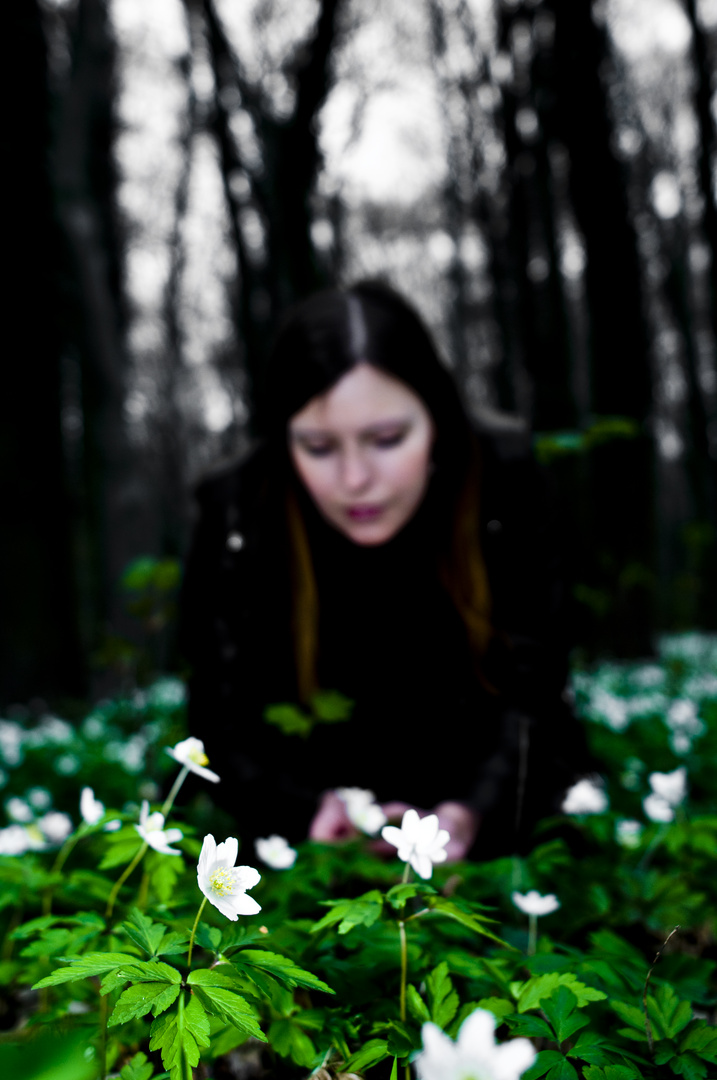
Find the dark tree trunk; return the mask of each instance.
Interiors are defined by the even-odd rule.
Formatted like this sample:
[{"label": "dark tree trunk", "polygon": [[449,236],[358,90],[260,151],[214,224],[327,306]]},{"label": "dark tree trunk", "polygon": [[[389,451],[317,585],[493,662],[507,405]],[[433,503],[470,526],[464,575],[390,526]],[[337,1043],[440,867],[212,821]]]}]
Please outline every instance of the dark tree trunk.
[{"label": "dark tree trunk", "polygon": [[546,0],[546,9],[554,13],[556,29],[554,53],[555,83],[554,135],[567,147],[570,163],[570,195],[587,250],[586,287],[591,332],[592,398],[595,413],[630,416],[643,427],[643,435],[631,441],[614,441],[592,452],[591,465],[589,542],[596,561],[585,570],[610,601],[612,616],[605,625],[607,641],[600,643],[624,655],[645,653],[650,649],[653,500],[653,446],[645,424],[651,412],[652,385],[636,237],[628,206],[628,178],[613,152],[613,127],[605,87],[600,79],[610,58],[606,31],[593,16],[593,4],[567,0]]},{"label": "dark tree trunk", "polygon": [[84,686],[71,559],[71,512],[66,488],[61,427],[61,394],[58,278],[59,248],[48,170],[50,96],[48,92],[46,50],[39,7],[34,1],[7,8],[3,70],[13,73],[12,98],[23,105],[8,107],[2,135],[5,162],[4,223],[6,312],[4,322],[5,376],[0,402],[0,497],[3,519],[0,550],[0,699],[6,702],[36,695],[79,694]]}]

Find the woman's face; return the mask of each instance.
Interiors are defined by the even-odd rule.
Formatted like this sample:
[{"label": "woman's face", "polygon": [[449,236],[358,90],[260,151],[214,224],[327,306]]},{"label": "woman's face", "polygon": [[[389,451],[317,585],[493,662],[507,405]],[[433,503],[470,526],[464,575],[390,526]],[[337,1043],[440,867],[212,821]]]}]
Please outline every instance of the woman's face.
[{"label": "woman's face", "polygon": [[315,397],[288,422],[289,451],[296,471],[324,518],[357,545],[380,545],[395,536],[415,513],[426,492],[431,466],[431,454],[435,433],[432,417],[421,399],[406,384],[365,363],[358,364],[325,393]]}]

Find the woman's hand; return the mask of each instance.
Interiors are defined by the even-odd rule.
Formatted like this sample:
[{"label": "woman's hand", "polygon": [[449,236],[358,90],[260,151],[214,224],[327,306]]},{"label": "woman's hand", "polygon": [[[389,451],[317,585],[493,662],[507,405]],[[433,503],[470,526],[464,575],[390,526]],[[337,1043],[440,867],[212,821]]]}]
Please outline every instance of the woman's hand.
[{"label": "woman's hand", "polygon": [[316,813],[309,826],[309,838],[316,841],[331,842],[353,839],[360,835],[349,819],[344,800],[339,797],[335,791],[330,790],[325,792],[322,796]]},{"label": "woman's hand", "polygon": [[432,812],[438,816],[439,826],[448,831],[450,839],[446,846],[447,862],[454,862],[465,858],[473,845],[478,831],[480,820],[479,816],[466,805],[458,802],[447,801],[437,805]]}]

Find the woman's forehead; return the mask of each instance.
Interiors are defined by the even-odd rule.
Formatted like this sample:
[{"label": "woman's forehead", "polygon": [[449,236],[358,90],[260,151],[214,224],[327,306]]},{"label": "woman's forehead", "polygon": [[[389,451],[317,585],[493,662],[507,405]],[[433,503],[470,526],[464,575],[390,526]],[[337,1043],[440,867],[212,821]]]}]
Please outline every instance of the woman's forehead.
[{"label": "woman's forehead", "polygon": [[354,367],[326,392],[313,398],[289,420],[291,432],[320,429],[360,430],[410,419],[418,413],[427,412],[426,407],[418,396],[408,385],[367,363],[360,363]]}]

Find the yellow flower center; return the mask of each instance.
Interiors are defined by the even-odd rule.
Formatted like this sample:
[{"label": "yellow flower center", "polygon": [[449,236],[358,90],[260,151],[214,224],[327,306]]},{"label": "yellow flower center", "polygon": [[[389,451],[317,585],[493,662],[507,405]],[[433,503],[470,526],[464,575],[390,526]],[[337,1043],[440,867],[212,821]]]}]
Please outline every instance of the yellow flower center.
[{"label": "yellow flower center", "polygon": [[219,868],[210,876],[209,883],[214,893],[220,896],[230,895],[234,893],[235,889],[235,884],[232,870],[227,868]]},{"label": "yellow flower center", "polygon": [[202,766],[207,766],[209,763],[209,759],[206,754],[195,749],[190,752],[188,756],[193,763]]}]

